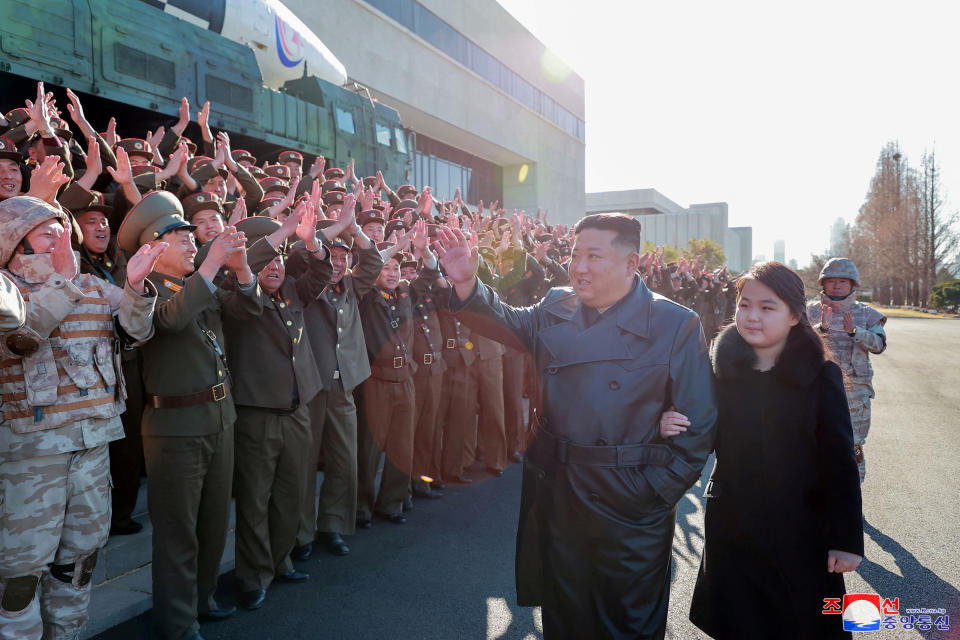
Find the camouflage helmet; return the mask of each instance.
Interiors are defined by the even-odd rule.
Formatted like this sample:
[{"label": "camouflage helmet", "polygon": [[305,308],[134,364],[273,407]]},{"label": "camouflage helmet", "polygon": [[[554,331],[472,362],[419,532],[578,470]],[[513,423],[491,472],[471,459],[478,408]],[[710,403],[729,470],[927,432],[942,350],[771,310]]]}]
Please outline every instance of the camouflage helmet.
[{"label": "camouflage helmet", "polygon": [[823,280],[827,278],[846,278],[853,281],[855,287],[861,286],[858,270],[852,261],[846,258],[831,258],[824,265],[819,275],[818,284],[823,285]]},{"label": "camouflage helmet", "polygon": [[30,231],[47,220],[56,219],[66,226],[70,224],[70,220],[65,212],[37,198],[30,196],[15,196],[0,202],[0,267],[6,267],[17,247]]}]

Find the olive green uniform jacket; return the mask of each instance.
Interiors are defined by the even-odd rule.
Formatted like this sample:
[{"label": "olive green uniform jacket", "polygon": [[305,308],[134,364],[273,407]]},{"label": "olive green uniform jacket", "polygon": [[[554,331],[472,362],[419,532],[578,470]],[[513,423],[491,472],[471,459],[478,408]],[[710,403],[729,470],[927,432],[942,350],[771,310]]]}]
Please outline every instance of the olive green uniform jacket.
[{"label": "olive green uniform jacket", "polygon": [[[196,393],[228,381],[223,322],[223,315],[239,318],[248,318],[259,315],[263,308],[264,296],[258,285],[227,291],[214,287],[195,271],[184,280],[154,272],[148,277],[160,293],[154,318],[156,332],[152,340],[141,347],[144,358],[143,382],[148,396],[178,396]],[[148,402],[143,415],[142,434],[154,436],[198,436],[214,434],[232,425],[236,418],[233,394],[231,390],[223,400],[188,407],[156,409]]]}]

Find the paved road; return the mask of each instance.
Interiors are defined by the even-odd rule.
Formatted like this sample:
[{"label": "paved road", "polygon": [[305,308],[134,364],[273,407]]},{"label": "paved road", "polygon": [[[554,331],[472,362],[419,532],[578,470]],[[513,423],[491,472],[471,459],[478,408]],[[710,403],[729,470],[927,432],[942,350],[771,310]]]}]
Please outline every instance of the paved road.
[{"label": "paved road", "polygon": [[[348,540],[354,552],[344,559],[322,554],[302,565],[313,577],[305,585],[278,585],[270,590],[267,603],[256,613],[241,612],[227,622],[203,625],[202,633],[206,639],[283,638],[473,640],[541,638],[536,610],[514,606],[513,555],[519,492],[519,469],[513,466],[504,477],[449,491],[443,500],[417,503],[405,527],[382,522]],[[951,632],[883,631],[873,634],[876,638],[960,638],[960,484],[958,477],[960,410],[960,320],[891,319],[887,324],[890,348],[875,360],[877,396],[871,434],[866,446],[868,470],[863,488],[867,557],[856,574],[847,574],[847,592],[879,593],[883,597],[899,596],[901,611],[909,607],[945,608],[952,617]],[[686,618],[702,546],[702,486],[712,462],[701,480],[681,501],[674,547],[674,577],[667,637],[684,640],[704,637]],[[148,613],[97,637],[103,640],[147,638],[150,624]],[[222,582],[224,599],[231,599],[228,575]],[[750,603],[745,603],[740,615],[750,616]]]}]

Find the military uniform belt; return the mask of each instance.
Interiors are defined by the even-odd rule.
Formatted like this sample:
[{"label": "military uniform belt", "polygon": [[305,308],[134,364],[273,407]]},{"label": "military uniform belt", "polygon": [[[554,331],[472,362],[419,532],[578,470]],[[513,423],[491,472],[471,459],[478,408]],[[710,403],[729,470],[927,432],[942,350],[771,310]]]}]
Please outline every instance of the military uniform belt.
[{"label": "military uniform belt", "polygon": [[577,464],[590,466],[615,468],[648,465],[667,466],[674,457],[668,445],[650,444],[597,445],[587,445],[575,444],[541,429],[537,433],[536,439],[543,442],[537,448],[540,453],[551,457],[564,464]]},{"label": "military uniform belt", "polygon": [[147,394],[146,398],[149,405],[157,409],[164,408],[181,408],[200,405],[208,403],[220,402],[226,398],[229,391],[229,386],[225,381],[212,387],[196,393],[176,396],[159,396]]},{"label": "military uniform belt", "polygon": [[424,353],[422,356],[422,360],[424,365],[432,365],[436,361],[440,359],[442,355],[440,352],[435,352],[431,353]]}]

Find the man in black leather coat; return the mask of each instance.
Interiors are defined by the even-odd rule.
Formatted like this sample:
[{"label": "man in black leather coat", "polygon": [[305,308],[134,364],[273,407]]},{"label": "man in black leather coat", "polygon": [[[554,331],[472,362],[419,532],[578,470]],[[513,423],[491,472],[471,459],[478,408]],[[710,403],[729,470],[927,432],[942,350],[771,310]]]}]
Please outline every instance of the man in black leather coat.
[{"label": "man in black leather coat", "polygon": [[[477,280],[477,248],[457,230],[441,228],[441,259],[455,290],[449,305],[475,330],[528,349],[535,359],[542,386],[541,419],[524,462],[516,563],[518,601],[521,606],[542,606],[544,638],[664,638],[669,597],[670,561],[677,503],[698,478],[713,446],[716,408],[706,344],[697,314],[649,291],[637,275],[641,242],[639,221],[619,213],[587,216],[578,223],[569,272],[571,288],[555,288],[536,306],[517,309],[501,302],[495,292]],[[690,429],[666,443],[658,435],[660,412],[673,406],[690,418]]]}]

